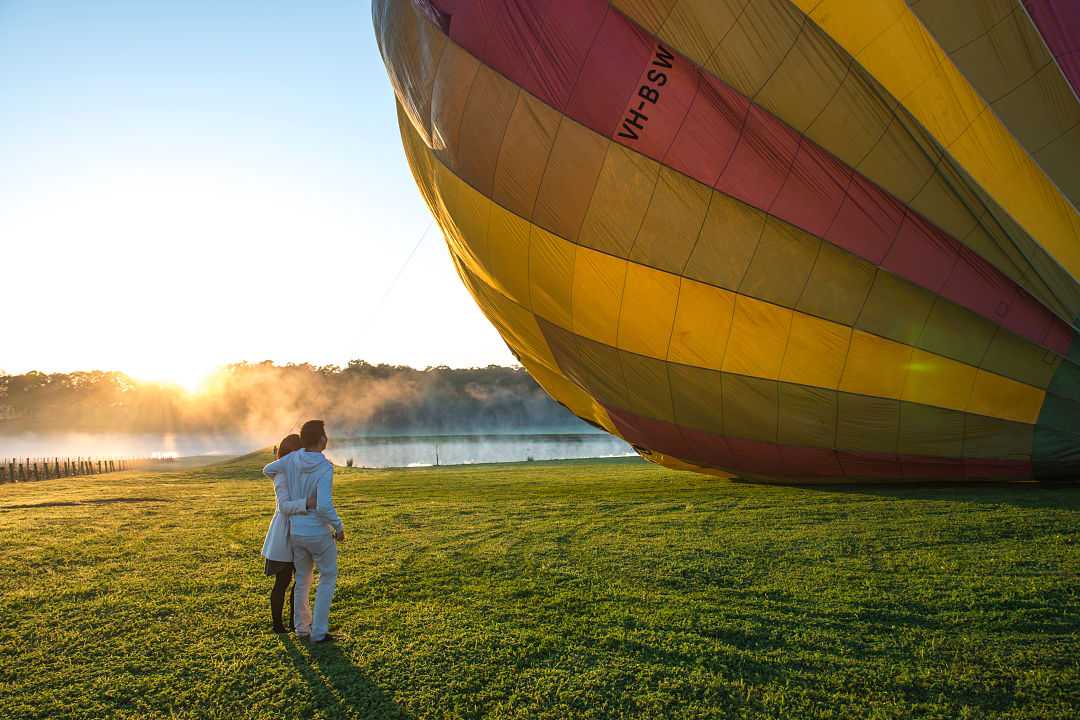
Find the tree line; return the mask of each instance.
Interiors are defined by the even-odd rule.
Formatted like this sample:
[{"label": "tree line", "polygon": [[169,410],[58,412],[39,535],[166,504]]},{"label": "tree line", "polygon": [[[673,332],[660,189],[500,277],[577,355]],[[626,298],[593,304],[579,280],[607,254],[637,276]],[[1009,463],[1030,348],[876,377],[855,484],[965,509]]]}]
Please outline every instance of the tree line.
[{"label": "tree line", "polygon": [[120,372],[29,373],[0,376],[0,433],[32,431],[125,432],[284,432],[313,417],[326,420],[335,435],[386,433],[438,433],[584,429],[583,423],[547,396],[523,369],[498,366],[463,369],[432,367],[422,369],[354,360],[344,367],[303,364],[239,363],[223,367],[209,379],[205,389],[194,394],[174,385],[138,381]]}]

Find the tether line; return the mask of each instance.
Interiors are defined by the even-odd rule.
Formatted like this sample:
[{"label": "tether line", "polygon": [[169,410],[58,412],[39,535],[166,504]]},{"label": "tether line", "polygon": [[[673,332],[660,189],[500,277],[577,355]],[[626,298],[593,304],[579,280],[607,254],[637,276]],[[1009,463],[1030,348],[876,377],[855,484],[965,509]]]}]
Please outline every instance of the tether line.
[{"label": "tether line", "polygon": [[395,288],[398,282],[415,255],[431,229],[434,226],[435,220],[433,216],[409,254],[398,270],[393,279],[377,303],[377,308],[381,311],[383,305]]}]

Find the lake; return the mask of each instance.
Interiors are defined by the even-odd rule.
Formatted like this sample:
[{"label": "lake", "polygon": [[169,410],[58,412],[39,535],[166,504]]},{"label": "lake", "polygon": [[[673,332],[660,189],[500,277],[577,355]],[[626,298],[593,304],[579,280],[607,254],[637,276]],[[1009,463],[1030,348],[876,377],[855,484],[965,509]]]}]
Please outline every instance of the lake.
[{"label": "lake", "polygon": [[356,467],[381,468],[573,459],[628,456],[635,454],[627,443],[610,435],[598,433],[571,434],[471,435],[392,437],[368,437],[333,440],[325,453],[335,464],[344,465],[351,459]]},{"label": "lake", "polygon": [[[326,453],[335,464],[344,465],[351,459],[356,467],[380,468],[572,459],[627,456],[634,454],[628,444],[606,433],[565,433],[429,435],[417,436],[373,436],[332,439]],[[84,433],[25,433],[0,436],[0,458],[21,457],[107,457],[171,458],[200,456],[234,457],[272,444],[277,440],[235,435]]]}]

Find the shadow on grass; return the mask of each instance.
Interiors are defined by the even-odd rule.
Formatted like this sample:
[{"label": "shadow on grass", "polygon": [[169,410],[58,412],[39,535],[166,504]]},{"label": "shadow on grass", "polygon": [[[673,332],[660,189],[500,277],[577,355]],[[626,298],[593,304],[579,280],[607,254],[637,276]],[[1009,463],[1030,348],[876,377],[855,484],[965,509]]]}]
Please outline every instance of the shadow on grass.
[{"label": "shadow on grass", "polygon": [[834,482],[829,479],[807,483],[737,477],[730,479],[732,483],[752,486],[795,488],[811,493],[874,496],[899,500],[935,500],[989,504],[1005,504],[1022,507],[1043,508],[1080,508],[1080,479],[1073,481],[1000,481],[996,480],[970,481],[920,480],[876,481],[867,483],[852,482],[839,478]]},{"label": "shadow on grass", "polygon": [[167,503],[173,501],[163,498],[152,498],[133,497],[129,498],[106,498],[70,501],[53,501],[27,504],[5,505],[0,505],[0,510],[27,509],[54,507],[62,507],[127,503]]},{"label": "shadow on grass", "polygon": [[913,484],[864,485],[826,485],[806,486],[807,490],[813,492],[886,498],[894,500],[941,501],[998,505],[1034,508],[1080,509],[1080,484],[1057,484],[1030,482],[932,483],[928,482]]},{"label": "shadow on grass", "polygon": [[412,717],[385,692],[355,666],[345,653],[334,642],[308,648],[308,653],[303,652],[299,643],[291,636],[282,636],[281,641],[289,657],[311,689],[313,699],[333,717],[355,716],[372,719],[397,718],[407,720]]}]

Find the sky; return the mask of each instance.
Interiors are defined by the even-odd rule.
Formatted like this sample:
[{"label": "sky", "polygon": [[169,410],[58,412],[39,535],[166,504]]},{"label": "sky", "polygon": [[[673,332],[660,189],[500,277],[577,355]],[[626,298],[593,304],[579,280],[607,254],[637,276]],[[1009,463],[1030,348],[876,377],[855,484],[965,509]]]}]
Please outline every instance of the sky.
[{"label": "sky", "polygon": [[375,43],[368,1],[320,0],[0,0],[0,302],[3,314],[0,372],[120,370],[142,379],[170,381],[192,386],[219,364],[242,361],[345,363],[350,360],[461,367],[516,362],[465,291],[409,172],[397,129],[393,95]]}]

